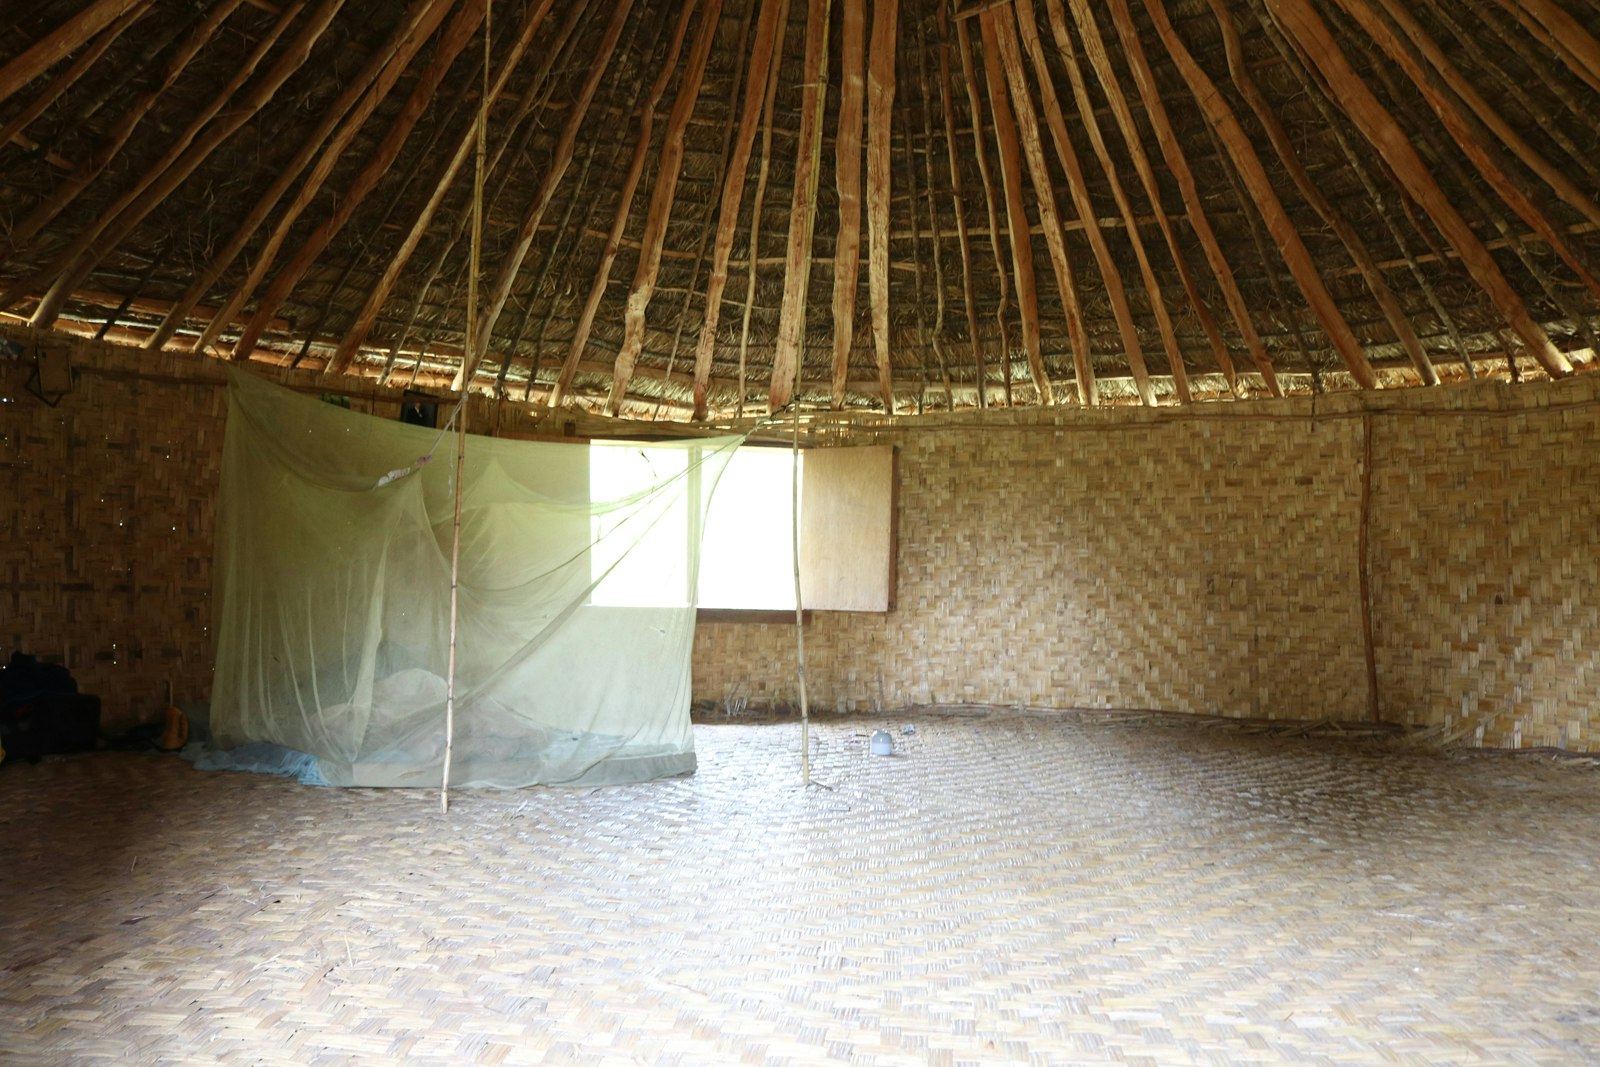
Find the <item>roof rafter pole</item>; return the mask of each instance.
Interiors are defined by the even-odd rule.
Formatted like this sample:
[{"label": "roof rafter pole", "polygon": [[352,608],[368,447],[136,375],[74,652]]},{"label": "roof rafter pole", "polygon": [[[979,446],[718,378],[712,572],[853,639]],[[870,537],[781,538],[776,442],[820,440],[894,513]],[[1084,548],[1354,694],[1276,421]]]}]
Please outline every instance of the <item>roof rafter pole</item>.
[{"label": "roof rafter pole", "polygon": [[802,106],[788,235],[783,294],[769,390],[769,409],[776,413],[794,396],[803,366],[806,328],[806,304],[808,294],[823,120],[826,100],[830,0],[808,0],[806,37],[802,78]]},{"label": "roof rafter pole", "polygon": [[[1565,152],[1566,158],[1554,169],[1565,179],[1563,168],[1577,168],[1591,185],[1600,185],[1600,168],[1596,168],[1588,152],[1581,150],[1559,123],[1553,121],[1552,110],[1534,103],[1518,77],[1514,77],[1483,48],[1472,34],[1464,30],[1454,4],[1428,0],[1431,17],[1448,29],[1456,44],[1465,53],[1468,63],[1490,73],[1495,80],[1497,92],[1510,99],[1537,124],[1546,136]],[[1489,8],[1480,7],[1471,13],[1485,29],[1500,54],[1511,53],[1530,60],[1528,43],[1515,33],[1499,33],[1487,17]],[[1565,89],[1542,77],[1545,87],[1560,96]],[[1567,107],[1574,108],[1574,103],[1568,102]]]},{"label": "roof rafter pole", "polygon": [[1438,375],[1415,333],[1398,299],[1388,285],[1358,231],[1323,195],[1301,161],[1286,130],[1258,88],[1246,65],[1238,30],[1224,0],[1208,0],[1221,29],[1231,76],[1241,94],[1257,117],[1299,192],[1343,243],[1377,302],[1391,329],[1426,385],[1438,384]]},{"label": "roof rafter pole", "polygon": [[753,205],[749,251],[746,268],[746,291],[742,316],[738,365],[736,414],[742,418],[747,390],[747,362],[751,317],[754,298],[761,226],[771,158],[771,140],[774,107],[788,22],[789,0],[782,0],[782,9],[778,17],[778,25],[763,109],[761,152]]},{"label": "roof rafter pole", "polygon": [[1370,362],[1323,282],[1315,264],[1278,197],[1248,137],[1221,93],[1189,52],[1167,19],[1163,0],[1144,0],[1144,5],[1168,51],[1211,126],[1216,130],[1280,253],[1334,347],[1358,384],[1365,388],[1376,388],[1378,383]]},{"label": "roof rafter pole", "polygon": [[[999,285],[999,295],[996,318],[1001,345],[1003,397],[1008,407],[1013,405],[1010,335],[1007,315],[1010,293],[1010,284],[1005,265],[1006,253],[1002,246],[1001,230],[991,172],[982,132],[982,112],[967,23],[962,19],[956,23],[957,43],[962,66],[976,155],[984,194],[989,236]],[[982,396],[988,387],[980,377],[979,391]]]},{"label": "roof rafter pole", "polygon": [[[1565,79],[1550,75],[1547,50],[1507,24],[1505,15],[1490,5],[1480,4],[1463,13],[1470,24],[1481,24],[1499,55],[1513,55],[1521,59],[1527,69],[1535,72],[1543,89],[1557,98],[1570,114],[1587,122],[1592,119],[1593,107],[1588,91],[1579,99]],[[1577,147],[1561,130],[1553,109],[1528,104],[1525,92],[1521,97],[1525,110],[1551,137],[1564,147],[1592,184],[1600,184],[1599,172],[1586,151]],[[1515,83],[1521,93],[1521,73],[1512,73],[1493,60],[1484,58],[1484,52],[1470,41],[1470,34],[1462,31],[1461,22],[1444,14],[1439,0],[1430,0],[1434,14],[1450,25],[1475,62],[1482,63],[1497,73],[1503,83]]]},{"label": "roof rafter pole", "polygon": [[[212,258],[165,317],[145,347],[152,352],[162,347],[245,247],[328,138],[334,136],[294,202],[281,213],[256,269],[263,273],[291,226],[341,155],[344,147],[394,82],[427,35],[419,31],[419,23],[429,12],[428,0],[419,0],[396,28],[389,41],[372,56],[306,138],[294,158],[288,162],[242,220],[224,246]],[[234,321],[254,281],[250,281],[225,300],[203,329],[195,351],[203,350],[221,330]],[[426,33],[443,20],[443,12],[437,12]],[[384,87],[367,92],[376,81]],[[349,115],[337,134],[333,131]],[[384,82],[386,70],[393,74]]]},{"label": "roof rafter pole", "polygon": [[[1021,34],[1022,45],[1034,66],[1047,125],[1067,177],[1069,190],[1105,285],[1128,364],[1142,403],[1153,407],[1156,401],[1120,272],[1105,240],[1094,206],[1089,197],[1081,163],[1067,131],[1052,77],[1042,47],[1031,0],[1016,0],[1012,5]],[[1016,44],[1008,24],[1001,22],[1005,29],[1003,43],[1008,55],[1015,54]],[[1018,57],[1014,77],[1018,93],[1026,93],[1026,80]],[[1130,225],[1129,232],[1136,236],[1136,229]]]},{"label": "roof rafter pole", "polygon": [[413,90],[368,161],[339,197],[332,213],[306,239],[268,287],[234,347],[233,359],[247,359],[267,322],[313,264],[392,167],[409,136],[429,106],[446,74],[484,22],[486,0],[467,0],[442,32],[433,60],[419,75]]},{"label": "roof rafter pole", "polygon": [[[25,245],[87,186],[105,170],[161,95],[179,76],[194,56],[242,0],[224,0],[211,9],[168,63],[162,80],[136,97],[113,126],[104,135],[89,157],[78,164],[70,175],[41,200],[12,231],[11,239],[14,247]],[[130,20],[126,17],[104,35],[111,38]],[[5,143],[9,136],[0,137],[0,144]],[[91,48],[86,54],[96,54]]]},{"label": "roof rafter pole", "polygon": [[1530,33],[1556,55],[1575,74],[1596,91],[1600,91],[1600,46],[1581,24],[1550,0],[1496,0],[1500,7],[1512,14]]},{"label": "roof rafter pole", "polygon": [[[929,346],[924,310],[923,269],[920,252],[921,236],[918,203],[920,198],[915,165],[916,152],[913,142],[906,109],[901,109],[896,116],[904,151],[903,155],[905,188],[909,212],[913,293],[911,304],[916,325],[917,343],[913,350],[916,354],[920,379],[916,405],[917,414],[923,414],[926,408],[929,383],[929,370],[926,353]],[[935,350],[939,357],[941,377],[947,401],[947,408],[953,405],[953,394],[947,368],[943,365],[942,350],[935,346]]]},{"label": "roof rafter pole", "polygon": [[[1039,317],[1031,238],[1022,195],[1022,164],[1018,133],[1007,94],[1005,64],[995,35],[996,14],[986,12],[978,16],[983,40],[983,67],[1000,162],[1008,228],[1023,331],[1023,342],[1030,370],[1042,405],[1056,403],[1052,386],[1042,358]],[[1061,240],[1060,222],[1055,217],[1048,176],[1034,179],[1039,196],[1042,225],[1051,241],[1052,258],[1057,257],[1055,243]],[[1075,291],[1069,274],[1063,276],[1060,262],[1055,263],[1069,330],[1082,329],[1081,316],[1076,313]],[[1093,380],[1088,371],[1086,346],[1082,350],[1074,338],[1074,361],[1080,363],[1077,384],[1081,403],[1093,403]],[[1044,221],[1044,203],[1050,202],[1050,220]]]},{"label": "roof rafter pole", "polygon": [[[1466,104],[1473,112],[1523,164],[1536,174],[1572,208],[1593,224],[1600,226],[1600,206],[1559,168],[1555,166],[1511,127],[1494,107],[1467,81],[1412,14],[1393,0],[1382,0],[1383,8],[1457,98]],[[1511,91],[1520,95],[1520,87],[1512,85]],[[1551,131],[1555,127],[1546,121],[1544,128]]]},{"label": "roof rafter pole", "polygon": [[708,382],[710,378],[723,293],[728,279],[728,265],[738,220],[751,152],[768,85],[780,20],[787,10],[787,0],[763,0],[743,88],[744,98],[732,154],[723,182],[704,313],[696,349],[694,369],[694,418],[698,421],[706,418]]},{"label": "roof rafter pole", "polygon": [[[1466,369],[1469,378],[1475,378],[1476,374],[1469,352],[1454,320],[1436,293],[1391,211],[1385,209],[1386,193],[1380,190],[1371,170],[1352,146],[1330,103],[1328,94],[1318,86],[1306,60],[1301,58],[1263,7],[1262,0],[1250,0],[1253,12],[1287,69],[1293,73],[1305,97],[1313,102],[1324,125],[1332,134],[1347,164],[1360,180],[1368,198],[1379,210],[1379,214],[1406,263],[1413,279],[1434,313],[1443,324]],[[1404,193],[1397,197],[1404,202]]]},{"label": "roof rafter pole", "polygon": [[1600,283],[1574,252],[1561,234],[1501,167],[1454,103],[1449,92],[1441,90],[1427,74],[1412,52],[1398,38],[1365,0],[1337,0],[1337,4],[1359,24],[1379,47],[1411,80],[1462,152],[1507,205],[1537,234],[1546,242],[1596,296],[1600,296]]},{"label": "roof rafter pole", "polygon": [[[51,286],[33,315],[39,328],[52,324],[70,293],[110,251],[208,157],[212,151],[247,122],[271,98],[286,79],[306,61],[315,42],[345,0],[324,0],[323,5],[303,26],[264,77],[237,101],[232,99],[310,1],[301,0],[290,7],[260,40],[210,106],[202,111],[133,186],[104,211],[43,269],[9,287],[0,298],[0,308],[10,307],[47,284]],[[230,105],[220,121],[206,125],[226,105]]]},{"label": "roof rafter pole", "polygon": [[[1106,175],[1141,273],[1167,356],[1176,394],[1181,403],[1189,403],[1192,398],[1181,350],[1167,306],[1138,228],[1137,219],[1116,164],[1106,145],[1076,52],[1060,14],[1060,3],[1056,0],[1050,19],[1053,36],[1066,68],[1077,109],[1098,161]],[[1041,79],[1047,77],[1043,54],[1037,43],[1036,18],[1032,0],[1014,0],[1020,24],[1024,24],[1024,40],[1031,38],[1030,52]]]},{"label": "roof rafter pole", "polygon": [[[917,31],[916,56],[919,90],[923,104],[921,108],[923,144],[920,154],[923,165],[923,187],[930,228],[935,292],[935,311],[931,343],[939,364],[945,391],[947,409],[954,410],[955,403],[951,379],[942,339],[945,328],[945,283],[934,173],[934,135],[931,112],[932,91],[927,64],[928,38],[925,20],[919,18],[914,21]],[[920,271],[918,277],[920,317]]]},{"label": "roof rafter pole", "polygon": [[566,399],[590,335],[592,325],[604,296],[643,171],[653,134],[656,109],[675,70],[691,19],[697,7],[696,0],[687,0],[681,5],[668,49],[656,78],[640,108],[639,130],[629,168],[623,181],[616,212],[583,308],[574,327],[574,334],[556,381],[544,397],[544,407],[560,406]]},{"label": "roof rafter pole", "polygon": [[151,5],[152,0],[96,0],[0,68],[0,106],[15,92],[90,40],[103,29],[131,11],[142,12]]},{"label": "roof rafter pole", "polygon": [[[464,129],[429,198],[398,248],[387,256],[385,268],[328,364],[328,373],[342,373],[352,365],[403,270],[423,238],[473,148],[473,133],[470,125]],[[516,41],[499,64],[499,72],[491,88],[491,111],[546,18],[553,0],[543,0],[528,9]],[[522,125],[538,89],[560,50],[559,46],[551,48],[519,105],[514,125]],[[455,246],[465,228],[469,215],[458,214],[449,237],[420,291],[425,293],[443,267],[443,260]],[[577,4],[559,36],[565,40],[584,5]],[[511,140],[507,136],[490,165],[491,171],[498,165]],[[414,306],[403,334],[408,333],[417,313]]]},{"label": "roof rafter pole", "polygon": [[611,19],[579,94],[571,103],[567,120],[554,151],[552,161],[535,197],[526,210],[513,247],[504,257],[489,297],[475,349],[464,354],[460,380],[465,382],[486,353],[488,344],[550,201],[570,165],[578,131],[604,75],[633,5],[633,0],[616,0]]},{"label": "roof rafter pole", "polygon": [[1551,377],[1563,377],[1571,372],[1571,364],[1533,319],[1478,237],[1449,201],[1399,126],[1357,75],[1321,19],[1304,0],[1266,0],[1274,19],[1321,71],[1336,100],[1430,216],[1461,257],[1461,262]]},{"label": "roof rafter pole", "polygon": [[126,29],[145,12],[142,7],[131,7],[96,37],[88,47],[79,52],[72,62],[43,88],[36,97],[0,130],[0,147],[8,143],[54,104],[66,91],[72,87],[89,67],[93,65]]},{"label": "roof rafter pole", "polygon": [[987,370],[978,331],[969,237],[965,215],[965,199],[955,138],[946,5],[938,6],[937,25],[939,36],[939,91],[945,131],[946,159],[951,179],[951,191],[961,263],[964,307],[975,370],[978,408],[987,408]]},{"label": "roof rafter pole", "polygon": [[[1162,155],[1177,184],[1185,206],[1185,213],[1240,331],[1252,361],[1273,396],[1283,395],[1274,369],[1251,319],[1250,311],[1205,214],[1196,183],[1169,118],[1153,74],[1132,21],[1132,15],[1126,0],[1109,0],[1113,22]],[[1068,0],[1079,27],[1093,27],[1093,34],[1085,33],[1086,45],[1093,40],[1089,53],[1097,68],[1104,67],[1100,77],[1116,79],[1102,45],[1088,0]],[[1152,174],[1147,181],[1156,215],[1164,216]],[[1131,145],[1138,141],[1137,128],[1129,114],[1124,131]],[[1183,262],[1173,242],[1175,259]]]},{"label": "roof rafter pole", "polygon": [[617,359],[607,408],[613,416],[618,413],[643,344],[646,313],[657,282],[666,229],[671,216],[684,156],[684,131],[699,99],[710,51],[720,22],[722,0],[705,0],[697,34],[664,135],[652,196],[646,215],[640,255],[624,308],[624,337]]},{"label": "roof rafter pole", "polygon": [[835,176],[838,198],[838,226],[833,265],[832,313],[833,317],[832,406],[836,410],[844,407],[849,356],[854,334],[861,232],[862,133],[864,125],[866,13],[866,0],[851,0],[842,9],[840,99],[835,142]]},{"label": "roof rafter pole", "polygon": [[896,90],[895,54],[899,12],[898,0],[874,0],[868,75],[866,200],[869,250],[869,281],[873,334],[880,392],[886,413],[894,414],[893,379],[889,331],[889,247],[892,168],[890,154],[894,97]]}]

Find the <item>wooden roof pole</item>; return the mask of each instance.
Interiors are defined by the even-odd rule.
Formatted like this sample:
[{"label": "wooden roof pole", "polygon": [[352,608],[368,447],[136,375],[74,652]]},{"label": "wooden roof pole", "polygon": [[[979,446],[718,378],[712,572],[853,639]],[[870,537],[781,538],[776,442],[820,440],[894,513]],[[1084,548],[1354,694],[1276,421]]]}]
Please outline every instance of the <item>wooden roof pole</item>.
[{"label": "wooden roof pole", "polygon": [[656,285],[667,225],[670,219],[684,156],[684,131],[698,101],[709,56],[721,16],[722,0],[706,0],[697,34],[673,108],[669,116],[641,242],[640,256],[624,309],[624,336],[617,358],[607,409],[617,415],[642,347],[646,313]]},{"label": "wooden roof pole", "polygon": [[[1252,12],[1276,51],[1295,78],[1306,98],[1313,103],[1324,125],[1332,135],[1347,165],[1360,181],[1369,200],[1374,203],[1382,202],[1386,194],[1380,190],[1371,169],[1350,141],[1340,124],[1326,92],[1318,87],[1311,71],[1266,11],[1261,0],[1250,0]],[[1475,378],[1476,374],[1470,355],[1455,322],[1425,274],[1402,229],[1391,212],[1380,212],[1385,226],[1399,251],[1417,287],[1423,294],[1434,314],[1443,325],[1470,378]]]},{"label": "wooden roof pole", "polygon": [[1381,0],[1384,10],[1433,68],[1455,96],[1465,103],[1519,160],[1549,185],[1563,201],[1596,226],[1600,226],[1600,206],[1559,168],[1554,165],[1510,126],[1500,114],[1462,75],[1409,10],[1392,0]]},{"label": "wooden roof pole", "polygon": [[763,0],[743,90],[744,98],[732,154],[723,184],[701,331],[697,341],[694,369],[694,417],[697,421],[706,418],[708,389],[722,300],[728,277],[728,264],[734,239],[751,152],[763,103],[766,96],[780,17],[788,10],[786,0]]},{"label": "wooden roof pole", "polygon": [[[1132,20],[1127,0],[1108,0],[1113,20],[1159,147],[1183,199],[1188,220],[1216,278],[1254,364],[1272,396],[1282,395],[1275,371],[1250,317],[1250,312],[1206,216],[1198,188],[1168,116],[1157,85]],[[1111,68],[1095,27],[1093,34],[1085,33],[1086,49],[1099,69],[1103,84]],[[1088,0],[1067,0],[1080,27],[1096,25]],[[1125,130],[1131,143],[1138,139],[1130,114]],[[1151,196],[1158,216],[1163,215],[1154,191]]]},{"label": "wooden roof pole", "polygon": [[874,0],[868,75],[866,196],[869,254],[869,286],[874,344],[881,398],[886,412],[894,413],[892,368],[889,329],[889,247],[892,170],[890,154],[894,97],[896,90],[895,53],[898,24],[898,0]]},{"label": "wooden roof pole", "polygon": [[[368,115],[398,79],[406,64],[443,17],[443,12],[434,12],[424,31],[419,24],[430,11],[429,0],[418,0],[396,28],[388,42],[376,51],[310,133],[293,159],[284,165],[223,246],[194,279],[144,347],[153,351],[162,347],[241,252],[321,147],[321,158],[292,205],[280,213],[265,247],[272,251],[259,254],[256,271],[264,272],[278,246]],[[202,351],[234,319],[260,274],[251,272],[253,280],[244,284],[211,315],[195,348]],[[339,130],[324,149],[323,145],[338,126]],[[376,81],[380,88],[369,91]]]},{"label": "wooden roof pole", "polygon": [[[1112,306],[1125,356],[1142,403],[1154,407],[1156,399],[1132,316],[1120,271],[1108,247],[1093,204],[1089,197],[1081,163],[1068,135],[1052,76],[1043,51],[1031,0],[1016,0],[1012,5],[1023,46],[1035,70],[1047,125],[1067,177],[1068,188],[1098,266]],[[1010,56],[1016,54],[1016,41],[1008,24],[1001,14],[1002,46]],[[1026,81],[1019,56],[1013,78],[1014,92],[1026,94]],[[1130,224],[1127,231],[1137,245],[1137,228]]]},{"label": "wooden roof pole", "polygon": [[1600,296],[1600,283],[1573,251],[1564,237],[1522,191],[1515,180],[1500,167],[1447,93],[1441,91],[1416,59],[1365,0],[1336,0],[1356,21],[1417,87],[1445,129],[1478,171],[1502,199],[1574,271],[1595,296]]},{"label": "wooden roof pole", "polygon": [[605,293],[642,174],[652,138],[656,109],[677,64],[692,16],[697,6],[696,0],[687,0],[681,5],[666,55],[640,111],[639,130],[629,167],[621,188],[618,204],[594,278],[575,326],[574,334],[556,381],[544,398],[544,407],[559,407],[566,399],[589,338],[593,323]]},{"label": "wooden roof pole", "polygon": [[[1042,357],[1039,316],[1031,239],[1022,192],[1022,164],[1018,133],[1007,94],[1005,66],[994,31],[996,16],[991,10],[978,15],[984,46],[983,65],[1000,162],[1008,228],[1023,331],[1023,344],[1041,405],[1055,404],[1053,389]],[[1073,335],[1073,352],[1080,403],[1094,403],[1094,385],[1086,347]],[[1070,273],[1065,274],[1060,260],[1055,263],[1069,332],[1083,330]],[[1062,239],[1047,178],[1042,184],[1037,180],[1042,226],[1053,243]],[[1044,204],[1049,200],[1052,214],[1048,222],[1044,221]],[[1058,255],[1055,243],[1050,245],[1053,261]]]},{"label": "wooden roof pole", "polygon": [[[136,96],[120,118],[106,133],[88,158],[80,162],[66,179],[58,184],[12,231],[11,238],[14,248],[26,244],[87,186],[105,170],[161,95],[175,81],[202,46],[209,42],[213,33],[243,0],[223,0],[209,11],[171,58],[160,82]],[[104,35],[111,38],[130,20],[126,17]],[[0,145],[10,139],[0,135]],[[95,49],[88,49],[86,55],[95,55]]]},{"label": "wooden roof pole", "polygon": [[802,78],[802,106],[788,235],[782,303],[769,390],[769,408],[773,413],[784,407],[794,395],[803,365],[806,319],[822,130],[826,98],[826,73],[828,54],[829,12],[831,0],[808,0],[806,37]]},{"label": "wooden roof pole", "polygon": [[[1054,39],[1063,59],[1078,112],[1097,159],[1106,175],[1142,276],[1168,360],[1179,403],[1189,403],[1192,398],[1186,370],[1172,320],[1138,227],[1138,220],[1119,173],[1119,169],[1106,144],[1076,52],[1060,14],[1059,0],[1055,0],[1051,26]],[[1034,39],[1030,51],[1041,80],[1047,77],[1042,50],[1036,52],[1038,37],[1033,0],[1014,0],[1020,24],[1024,24],[1024,40]]]},{"label": "wooden roof pole", "polygon": [[[0,300],[0,307],[11,306],[19,295],[32,291],[40,280],[55,279],[29,321],[38,329],[51,325],[70,294],[115,247],[223,142],[247,123],[272,98],[285,81],[307,61],[316,43],[345,0],[324,0],[266,72],[236,101],[223,96],[206,114],[214,114],[226,104],[230,105],[218,120],[200,131],[198,122],[127,192],[110,207],[44,270],[12,287]],[[307,6],[304,0],[289,7],[270,33],[264,36],[229,84],[228,94],[247,80],[282,33]]]},{"label": "wooden roof pole", "polygon": [[333,212],[305,240],[268,287],[234,347],[233,359],[247,359],[268,321],[336,235],[353,218],[356,211],[390,169],[418,121],[422,118],[450,67],[475,35],[485,16],[485,0],[467,0],[442,32],[433,59],[418,77],[413,90],[364,167],[357,174],[339,197]]},{"label": "wooden roof pole", "polygon": [[1365,388],[1377,388],[1377,378],[1360,344],[1326,288],[1312,258],[1283,207],[1249,139],[1229,105],[1177,35],[1166,16],[1163,0],[1145,0],[1145,5],[1162,40],[1205,115],[1228,150],[1242,180],[1273,237],[1279,251],[1333,345],[1355,380]]},{"label": "wooden roof pole", "polygon": [[970,343],[975,369],[978,408],[987,408],[986,366],[978,330],[969,236],[965,216],[965,201],[959,160],[957,156],[952,96],[953,90],[950,69],[946,6],[941,4],[938,9],[939,53],[939,90],[944,123],[947,164],[950,172],[952,196],[962,271],[963,298]]},{"label": "wooden roof pole", "polygon": [[1600,46],[1581,24],[1550,0],[1495,0],[1499,5],[1508,12],[1592,89],[1600,92]]},{"label": "wooden roof pole", "polygon": [[[144,14],[145,8],[134,6],[124,13],[75,56],[72,62],[43,88],[35,98],[0,129],[0,146],[7,144],[54,104],[104,53],[129,26]],[[13,236],[13,244],[19,243]]]},{"label": "wooden roof pole", "polygon": [[[1056,204],[1053,185],[1014,30],[1005,12],[998,9],[978,15],[985,53],[985,66],[991,75],[990,90],[992,103],[997,113],[996,130],[1002,146],[1003,177],[1010,179],[1005,164],[1015,163],[1018,147],[1031,177],[1044,236],[1057,283],[1073,357],[1079,402],[1091,406],[1099,402],[1077,283],[1066,247],[1061,217]],[[995,77],[1003,77],[1011,89],[1008,102],[1003,88],[997,89]],[[1020,176],[1018,172],[1016,206],[1020,208]],[[1001,118],[998,112],[1009,103],[1009,114]],[[1028,228],[1025,213],[1018,212],[1024,229]],[[1008,190],[1008,215],[1013,210]]]},{"label": "wooden roof pole", "polygon": [[853,342],[861,233],[862,132],[864,127],[866,12],[866,0],[845,3],[841,14],[840,97],[835,143],[835,177],[838,199],[838,224],[833,266],[833,348],[831,406],[836,410],[844,407],[849,354]]},{"label": "wooden roof pole", "polygon": [[754,195],[746,271],[746,289],[741,324],[735,413],[742,418],[747,390],[747,361],[751,318],[755,289],[762,220],[771,159],[771,140],[774,107],[781,68],[781,58],[788,25],[789,0],[783,0],[779,19],[763,109],[760,161]]},{"label": "wooden roof pole", "polygon": [[1533,319],[1478,237],[1449,201],[1401,129],[1353,70],[1323,21],[1304,0],[1266,0],[1275,20],[1320,70],[1336,101],[1387,162],[1397,177],[1430,216],[1461,257],[1461,262],[1552,378],[1570,374],[1572,366]]},{"label": "wooden roof pole", "polygon": [[1258,88],[1246,65],[1237,28],[1224,0],[1208,0],[1221,29],[1230,73],[1240,92],[1259,120],[1300,193],[1344,244],[1400,344],[1410,358],[1425,385],[1438,385],[1438,375],[1397,298],[1388,285],[1359,232],[1324,196],[1302,163],[1285,128]]},{"label": "wooden roof pole", "polygon": [[[415,251],[472,150],[473,135],[469,125],[458,140],[456,148],[439,177],[429,198],[399,246],[386,257],[385,269],[330,360],[325,373],[343,373],[352,365],[405,266]],[[551,7],[552,0],[540,0],[527,10],[516,42],[499,64],[499,69],[491,88],[490,108],[497,103],[514,71],[531,45]],[[558,46],[546,54],[540,73],[519,104],[518,117],[523,119],[532,103],[535,87],[542,81],[559,50]],[[456,243],[465,225],[465,218],[458,218],[444,254]],[[583,8],[578,4],[559,36],[563,41]],[[502,142],[490,164],[491,172],[497,167],[509,143],[508,138]],[[442,261],[435,265],[423,287],[425,291],[442,267]]]},{"label": "wooden roof pole", "polygon": [[0,105],[4,104],[12,94],[90,40],[109,25],[130,12],[141,13],[150,6],[152,0],[95,0],[83,9],[0,68]]},{"label": "wooden roof pole", "polygon": [[519,227],[516,243],[504,258],[489,297],[475,349],[464,354],[460,382],[470,381],[471,374],[485,354],[496,324],[503,310],[548,205],[570,164],[578,131],[608,66],[633,4],[633,0],[616,0],[611,19],[584,83],[570,106],[568,118],[555,148],[551,164]]},{"label": "wooden roof pole", "polygon": [[[989,236],[999,288],[996,318],[1001,345],[1003,397],[1008,408],[1012,404],[1011,348],[1007,315],[1010,292],[1009,280],[1005,265],[1006,254],[1002,247],[1002,240],[992,176],[982,134],[981,107],[966,20],[957,20],[956,27],[958,49],[962,65],[975,151],[983,189]],[[986,391],[986,385],[980,376],[979,386],[980,396]],[[974,345],[978,341],[974,333]]]},{"label": "wooden roof pole", "polygon": [[[931,344],[939,364],[946,396],[946,408],[954,411],[955,404],[950,373],[942,339],[945,328],[945,304],[946,288],[934,172],[934,134],[930,103],[933,98],[927,63],[928,41],[926,22],[919,19],[914,22],[917,31],[916,56],[919,90],[923,105],[921,109],[923,146],[919,154],[923,167],[923,192],[929,219],[934,278],[935,308]],[[918,265],[919,321],[920,327],[920,259],[915,261]],[[912,151],[907,131],[907,151]]]}]

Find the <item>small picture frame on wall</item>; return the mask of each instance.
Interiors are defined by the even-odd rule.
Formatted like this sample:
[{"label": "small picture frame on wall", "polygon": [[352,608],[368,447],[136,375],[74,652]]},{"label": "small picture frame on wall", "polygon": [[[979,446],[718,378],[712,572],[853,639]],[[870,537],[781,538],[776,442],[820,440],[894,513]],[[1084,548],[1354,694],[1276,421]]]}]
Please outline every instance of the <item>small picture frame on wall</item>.
[{"label": "small picture frame on wall", "polygon": [[406,423],[431,428],[437,428],[437,398],[427,393],[409,389],[404,392],[400,420]]}]

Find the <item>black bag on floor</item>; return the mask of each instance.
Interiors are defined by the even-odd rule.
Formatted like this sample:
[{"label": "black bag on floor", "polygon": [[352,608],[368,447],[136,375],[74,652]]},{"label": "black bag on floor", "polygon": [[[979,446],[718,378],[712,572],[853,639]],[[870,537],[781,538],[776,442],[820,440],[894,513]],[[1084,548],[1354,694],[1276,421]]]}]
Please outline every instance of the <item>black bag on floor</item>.
[{"label": "black bag on floor", "polygon": [[9,757],[36,759],[45,755],[91,750],[96,747],[101,709],[99,696],[78,694],[76,681],[65,667],[46,663],[20,652],[14,652],[8,664],[0,673],[0,742]]}]

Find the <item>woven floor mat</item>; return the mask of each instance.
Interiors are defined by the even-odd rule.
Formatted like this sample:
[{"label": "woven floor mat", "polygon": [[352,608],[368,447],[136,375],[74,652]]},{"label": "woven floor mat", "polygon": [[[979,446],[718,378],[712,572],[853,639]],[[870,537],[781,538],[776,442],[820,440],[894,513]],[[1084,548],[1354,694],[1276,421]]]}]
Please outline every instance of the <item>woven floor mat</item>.
[{"label": "woven floor mat", "polygon": [[[694,777],[596,790],[457,791],[445,817],[433,792],[317,789],[258,775],[200,773],[173,757],[100,754],[0,769],[0,1063],[27,1064],[594,1063],[598,1064],[1331,1063],[1600,1063],[1600,768],[1590,763],[1408,751],[1377,741],[1258,736],[1173,726],[1145,729],[1024,714],[919,714],[913,719],[833,719],[812,725],[814,787],[800,788],[798,725],[697,725],[700,770]],[[871,756],[867,738],[880,725],[895,737],[894,756]]]}]

